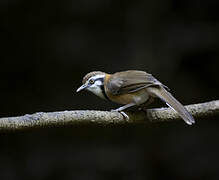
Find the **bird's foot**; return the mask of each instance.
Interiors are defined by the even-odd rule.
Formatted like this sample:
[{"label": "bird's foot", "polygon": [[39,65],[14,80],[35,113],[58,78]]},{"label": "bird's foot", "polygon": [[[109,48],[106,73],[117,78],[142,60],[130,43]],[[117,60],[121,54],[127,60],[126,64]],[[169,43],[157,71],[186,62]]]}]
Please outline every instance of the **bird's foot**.
[{"label": "bird's foot", "polygon": [[117,109],[112,109],[111,112],[118,112],[127,120],[129,120],[129,116],[123,111],[122,112],[119,108]]}]

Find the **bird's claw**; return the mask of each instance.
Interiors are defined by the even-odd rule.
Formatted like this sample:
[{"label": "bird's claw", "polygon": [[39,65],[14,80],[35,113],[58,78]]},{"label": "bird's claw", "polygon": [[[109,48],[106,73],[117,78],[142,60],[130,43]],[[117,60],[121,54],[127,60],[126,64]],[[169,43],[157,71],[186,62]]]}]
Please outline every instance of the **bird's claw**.
[{"label": "bird's claw", "polygon": [[110,111],[112,112],[118,112],[127,120],[129,120],[129,117],[124,111],[120,111],[117,109],[113,110]]},{"label": "bird's claw", "polygon": [[120,112],[126,120],[129,120],[129,117],[125,112],[121,111]]}]

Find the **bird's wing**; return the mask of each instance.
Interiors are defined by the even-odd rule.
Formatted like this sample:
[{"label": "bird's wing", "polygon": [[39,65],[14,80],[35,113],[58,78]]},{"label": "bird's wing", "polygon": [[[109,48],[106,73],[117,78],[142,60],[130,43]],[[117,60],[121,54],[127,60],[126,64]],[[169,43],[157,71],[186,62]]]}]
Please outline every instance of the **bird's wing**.
[{"label": "bird's wing", "polygon": [[113,95],[117,95],[122,94],[134,92],[139,90],[145,88],[152,86],[163,86],[164,88],[168,88],[165,86],[156,79],[150,74],[147,73],[143,71],[128,70],[130,71],[125,71],[113,74],[109,79],[107,85],[106,83],[107,88]]}]

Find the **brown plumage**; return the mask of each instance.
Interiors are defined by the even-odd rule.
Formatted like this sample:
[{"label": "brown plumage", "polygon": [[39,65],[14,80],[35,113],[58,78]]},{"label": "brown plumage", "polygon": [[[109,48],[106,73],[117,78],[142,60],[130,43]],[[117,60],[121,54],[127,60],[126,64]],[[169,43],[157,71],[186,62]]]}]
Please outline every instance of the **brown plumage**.
[{"label": "brown plumage", "polygon": [[[164,101],[167,105],[174,109],[183,119],[187,124],[191,124],[195,122],[191,115],[180,102],[173,97],[171,93],[168,92],[168,87],[164,85],[150,74],[143,71],[131,70],[119,72],[113,74],[109,74],[99,71],[95,71],[87,74],[83,79],[83,85],[77,90],[79,91],[86,88],[90,91],[97,95],[101,97],[123,105],[125,105],[117,109],[117,111],[122,111],[127,108],[136,105],[140,105],[150,101],[154,98],[157,97]],[[94,79],[91,85],[89,82],[91,78]],[[99,83],[95,83],[95,78],[95,77],[97,82]]]},{"label": "brown plumage", "polygon": [[125,71],[116,73],[112,75],[108,78],[107,83],[105,83],[107,91],[108,91],[114,95],[136,92],[142,89],[152,86],[162,86],[166,88],[166,86],[165,86],[156,79],[150,74],[147,73],[143,71],[129,70],[130,71]]}]

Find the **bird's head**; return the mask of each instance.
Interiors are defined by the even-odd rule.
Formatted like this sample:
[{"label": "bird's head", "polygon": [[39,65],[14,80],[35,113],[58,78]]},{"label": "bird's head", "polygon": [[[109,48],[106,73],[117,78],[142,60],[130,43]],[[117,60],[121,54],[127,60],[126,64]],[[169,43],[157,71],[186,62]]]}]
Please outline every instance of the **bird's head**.
[{"label": "bird's head", "polygon": [[92,72],[91,72],[85,75],[82,81],[82,85],[77,89],[77,92],[81,91],[85,89],[104,99],[105,99],[104,92],[104,80],[106,73],[99,71],[94,71]]}]

